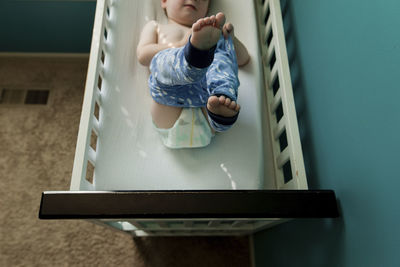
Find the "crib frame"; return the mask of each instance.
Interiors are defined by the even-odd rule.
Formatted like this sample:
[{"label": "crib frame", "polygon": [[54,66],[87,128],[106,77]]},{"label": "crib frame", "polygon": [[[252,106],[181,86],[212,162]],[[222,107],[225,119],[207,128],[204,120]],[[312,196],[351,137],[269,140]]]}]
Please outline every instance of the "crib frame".
[{"label": "crib frame", "polygon": [[40,219],[88,219],[95,223],[116,228],[116,229],[128,232],[135,236],[155,235],[159,236],[170,235],[238,235],[249,234],[294,218],[315,218],[334,217],[338,216],[334,191],[326,190],[198,190],[192,191],[187,190],[183,191],[113,191],[75,191],[43,192],[40,214]]},{"label": "crib frame", "polygon": [[96,10],[88,72],[70,189],[70,191],[43,192],[39,215],[40,219],[83,219],[129,233],[135,236],[194,235],[238,235],[249,234],[287,221],[293,218],[312,218],[335,217],[339,216],[334,192],[330,190],[308,190],[292,89],[280,4],[279,0],[255,0],[260,45],[265,87],[265,96],[268,101],[265,107],[266,120],[270,125],[270,135],[273,139],[272,153],[274,157],[275,182],[277,190],[232,190],[128,191],[95,191],[91,182],[95,177],[97,137],[101,128],[102,84],[106,77],[104,63],[112,46],[108,36],[112,34],[113,22],[110,18],[115,0],[98,0]]}]

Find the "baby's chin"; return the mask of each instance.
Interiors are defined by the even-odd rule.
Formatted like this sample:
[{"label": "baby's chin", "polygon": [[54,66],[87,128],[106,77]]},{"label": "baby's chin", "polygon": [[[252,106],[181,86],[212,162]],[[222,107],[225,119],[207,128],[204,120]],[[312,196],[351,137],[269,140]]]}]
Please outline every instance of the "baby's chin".
[{"label": "baby's chin", "polygon": [[182,25],[189,26],[187,27],[192,27],[192,25],[199,19],[204,17],[195,17],[189,16],[191,17],[187,16],[189,17],[185,17],[175,18],[177,19],[171,18],[175,21]]}]

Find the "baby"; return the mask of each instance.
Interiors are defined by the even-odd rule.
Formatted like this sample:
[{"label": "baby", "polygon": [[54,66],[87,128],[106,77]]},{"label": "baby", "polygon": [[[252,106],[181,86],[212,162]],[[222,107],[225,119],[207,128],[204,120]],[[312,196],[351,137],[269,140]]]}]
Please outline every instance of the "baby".
[{"label": "baby", "polygon": [[150,67],[149,87],[153,100],[151,111],[153,121],[165,145],[170,148],[201,147],[208,145],[215,131],[220,132],[228,130],[236,121],[240,108],[236,101],[239,84],[238,75],[238,66],[246,65],[249,60],[249,55],[246,48],[234,35],[234,29],[232,23],[225,23],[225,16],[222,12],[206,18],[210,0],[161,0],[161,5],[168,18],[168,24],[160,24],[154,21],[148,22],[142,31],[137,49],[137,56],[140,63]]}]

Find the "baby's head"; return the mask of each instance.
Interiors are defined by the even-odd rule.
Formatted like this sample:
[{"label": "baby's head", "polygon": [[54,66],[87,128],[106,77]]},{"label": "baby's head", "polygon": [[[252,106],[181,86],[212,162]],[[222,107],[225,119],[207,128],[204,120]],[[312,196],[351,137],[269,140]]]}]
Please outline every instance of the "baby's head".
[{"label": "baby's head", "polygon": [[197,20],[206,16],[208,11],[209,5],[210,0],[161,0],[161,6],[164,10],[168,18],[180,24],[185,25],[191,27],[193,23],[197,21]]}]

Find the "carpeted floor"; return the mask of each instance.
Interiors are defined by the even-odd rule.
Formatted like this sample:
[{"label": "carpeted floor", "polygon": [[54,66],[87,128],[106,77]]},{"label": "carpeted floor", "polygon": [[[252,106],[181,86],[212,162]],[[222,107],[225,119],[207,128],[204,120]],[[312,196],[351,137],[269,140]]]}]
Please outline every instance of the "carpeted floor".
[{"label": "carpeted floor", "polygon": [[72,169],[87,67],[88,58],[48,58],[26,57],[0,57],[0,89],[50,89],[50,95],[48,105],[0,104],[0,266],[147,266],[151,267],[166,266],[232,266],[250,266],[250,258],[249,237],[228,237],[142,238],[134,239],[129,235],[98,226],[85,221],[43,221],[38,219],[38,211],[42,191],[59,190],[68,190]]}]

